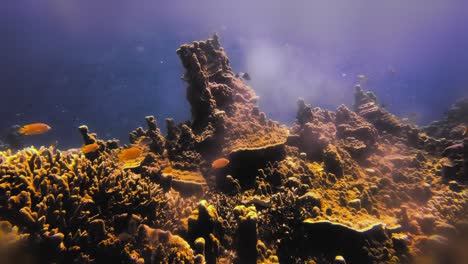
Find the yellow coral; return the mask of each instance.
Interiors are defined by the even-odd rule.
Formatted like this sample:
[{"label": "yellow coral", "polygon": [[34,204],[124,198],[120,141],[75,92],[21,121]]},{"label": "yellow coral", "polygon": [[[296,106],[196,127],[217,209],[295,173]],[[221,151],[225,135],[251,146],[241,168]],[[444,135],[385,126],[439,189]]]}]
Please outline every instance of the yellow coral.
[{"label": "yellow coral", "polygon": [[258,217],[257,212],[255,206],[252,205],[252,206],[247,207],[243,205],[239,205],[234,208],[234,211],[239,218],[239,219],[244,220],[250,219],[251,220],[257,220]]}]

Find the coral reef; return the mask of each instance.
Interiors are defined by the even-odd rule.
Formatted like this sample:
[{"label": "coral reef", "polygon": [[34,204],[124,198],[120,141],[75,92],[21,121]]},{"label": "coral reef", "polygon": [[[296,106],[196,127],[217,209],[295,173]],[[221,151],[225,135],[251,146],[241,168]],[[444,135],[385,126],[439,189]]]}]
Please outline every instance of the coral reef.
[{"label": "coral reef", "polygon": [[[273,157],[278,155],[281,159],[281,151],[287,139],[288,129],[276,122],[267,119],[265,113],[259,111],[256,105],[257,97],[252,89],[245,84],[241,79],[236,78],[229,64],[229,61],[215,34],[213,39],[207,41],[195,42],[190,45],[182,45],[177,52],[186,70],[183,79],[188,82],[187,99],[191,106],[192,118],[191,127],[195,135],[195,149],[210,161],[222,156],[231,156],[232,168],[239,168],[241,163],[250,161],[253,157],[259,157],[265,155]],[[250,171],[232,171],[231,174],[235,177],[245,174],[250,177],[255,171],[255,167]],[[259,159],[252,165],[261,164]]]},{"label": "coral reef", "polygon": [[355,88],[356,89],[355,94],[354,111],[374,125],[379,131],[383,131],[387,132],[391,134],[396,134],[400,132],[402,128],[402,125],[398,118],[393,115],[382,108],[378,106],[376,96],[372,92],[368,92],[364,91],[360,85],[356,85]]},{"label": "coral reef", "polygon": [[[146,116],[146,129],[140,127],[130,133],[130,144],[121,146],[117,140],[102,141],[84,125],[79,128],[84,144],[97,144],[99,149],[85,154],[75,150],[61,151],[54,148],[26,148],[15,152],[10,149],[0,152],[0,257],[8,263],[316,263],[407,263],[429,258],[451,264],[463,259],[463,246],[468,244],[467,211],[468,141],[454,132],[466,119],[466,102],[457,103],[448,116],[439,131],[434,125],[422,130],[415,126],[406,124],[378,105],[376,96],[357,85],[353,110],[343,105],[334,111],[313,107],[302,99],[298,99],[296,121],[290,129],[270,119],[258,108],[255,92],[242,81],[248,77],[235,76],[228,59],[216,35],[211,39],[181,46],[177,52],[186,71],[182,78],[188,82],[187,99],[191,106],[192,120],[177,124],[171,118],[166,119],[167,135],[161,132],[154,117]],[[127,160],[122,153],[133,149],[136,154]],[[214,160],[223,161],[221,165],[212,166]]]},{"label": "coral reef", "polygon": [[345,149],[356,159],[363,158],[372,152],[377,145],[378,135],[377,129],[371,124],[367,122],[357,114],[349,110],[346,106],[342,105],[337,109],[336,116],[337,137],[343,140],[341,144],[344,149]]},{"label": "coral reef", "polygon": [[439,138],[445,138],[454,140],[458,140],[463,139],[465,130],[468,125],[468,98],[463,98],[458,101],[447,111],[443,120],[435,121],[431,123],[423,129],[428,135]]},{"label": "coral reef", "polygon": [[[80,261],[103,262],[107,259],[118,261],[123,258],[131,258],[129,248],[137,245],[122,243],[123,231],[128,236],[134,235],[135,229],[129,226],[131,221],[135,225],[146,223],[155,226],[166,227],[158,223],[164,220],[167,203],[162,190],[149,180],[127,170],[120,170],[105,153],[92,161],[79,154],[56,151],[46,148],[37,149],[29,148],[14,154],[8,152],[0,154],[8,160],[0,165],[0,183],[1,203],[0,208],[2,220],[16,227],[18,232],[28,234],[17,238],[19,244],[28,243],[30,248],[41,251],[39,263],[55,261],[64,262]],[[125,214],[127,223],[117,223],[116,217]]]}]

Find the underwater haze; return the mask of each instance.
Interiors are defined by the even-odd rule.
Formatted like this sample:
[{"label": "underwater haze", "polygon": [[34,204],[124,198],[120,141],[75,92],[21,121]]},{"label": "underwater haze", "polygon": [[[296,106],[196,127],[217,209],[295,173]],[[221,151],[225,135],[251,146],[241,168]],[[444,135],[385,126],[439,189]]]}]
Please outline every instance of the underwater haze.
[{"label": "underwater haze", "polygon": [[334,109],[341,104],[351,105],[355,84],[359,82],[358,75],[365,75],[363,87],[376,93],[381,104],[400,117],[410,116],[415,123],[424,124],[441,117],[443,113],[455,100],[468,94],[468,32],[466,11],[468,6],[465,1],[247,1],[65,1],[6,1],[0,10],[0,66],[1,112],[0,133],[5,136],[11,126],[40,122],[49,124],[53,128],[48,134],[24,139],[26,145],[49,145],[58,140],[58,147],[63,149],[79,147],[81,142],[77,127],[84,124],[103,139],[118,138],[124,143],[128,141],[128,133],[136,127],[143,125],[145,115],[154,115],[163,128],[165,118],[172,117],[179,122],[190,119],[189,104],[184,100],[186,85],[180,78],[184,71],[175,50],[179,45],[208,37],[217,32],[236,72],[248,72],[252,79],[248,82],[260,97],[259,105],[270,118],[290,124],[295,120],[297,98],[302,97],[313,105]]}]

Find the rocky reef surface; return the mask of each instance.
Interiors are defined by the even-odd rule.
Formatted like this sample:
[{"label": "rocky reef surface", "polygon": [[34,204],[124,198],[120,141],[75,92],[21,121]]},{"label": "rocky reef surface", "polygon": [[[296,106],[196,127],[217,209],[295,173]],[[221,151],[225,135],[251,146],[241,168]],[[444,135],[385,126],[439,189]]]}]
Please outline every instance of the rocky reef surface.
[{"label": "rocky reef surface", "polygon": [[427,126],[422,129],[430,136],[441,138],[456,139],[463,139],[463,136],[466,136],[465,130],[468,125],[468,98],[463,98],[459,100],[446,111],[444,119],[432,122]]},{"label": "rocky reef surface", "polygon": [[[180,46],[177,52],[186,70],[183,79],[188,83],[187,99],[191,106],[192,120],[178,125],[171,119],[166,119],[167,135],[162,135],[153,116],[146,117],[147,128],[138,128],[130,133],[130,142],[133,146],[144,145],[144,150],[138,158],[123,161],[119,158],[126,146],[120,146],[118,141],[102,141],[85,126],[79,128],[85,144],[98,144],[98,150],[91,153],[42,147],[0,152],[0,263],[314,263],[406,263],[430,259],[442,263],[461,263],[467,257],[462,249],[468,245],[468,208],[466,183],[468,179],[468,141],[452,131],[466,120],[466,102],[458,103],[447,119],[422,130],[415,126],[407,124],[378,105],[376,96],[357,85],[352,109],[344,105],[333,111],[313,107],[299,98],[296,123],[290,128],[269,119],[258,107],[255,92],[240,78],[233,73],[227,57],[216,36],[208,40]],[[228,160],[223,166],[212,166],[212,162],[220,158]]]}]

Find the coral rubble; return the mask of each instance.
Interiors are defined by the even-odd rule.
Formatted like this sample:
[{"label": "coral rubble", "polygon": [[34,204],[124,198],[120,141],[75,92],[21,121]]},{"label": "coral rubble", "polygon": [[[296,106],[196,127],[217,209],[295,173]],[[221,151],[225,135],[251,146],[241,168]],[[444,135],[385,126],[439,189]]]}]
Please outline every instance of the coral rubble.
[{"label": "coral rubble", "polygon": [[[406,124],[378,105],[376,96],[357,85],[353,110],[343,105],[334,111],[315,108],[299,98],[296,122],[289,128],[270,119],[258,108],[255,92],[231,68],[228,59],[216,35],[211,39],[181,46],[177,52],[186,71],[183,78],[187,83],[187,99],[191,107],[192,121],[177,124],[171,119],[166,119],[167,135],[161,132],[154,117],[146,116],[147,129],[138,128],[130,133],[130,145],[121,146],[116,140],[102,141],[85,126],[79,128],[84,144],[98,144],[99,148],[92,152],[62,151],[51,148],[26,148],[18,151],[6,150],[0,154],[0,259],[12,260],[6,263],[336,263],[406,263],[429,257],[438,260],[456,261],[463,258],[462,244],[466,246],[468,201],[466,185],[468,170],[468,141],[455,132],[466,117],[466,102],[457,103],[448,116],[441,130],[432,125],[422,130],[415,126]],[[136,154],[129,158],[122,154],[130,149]]]}]

